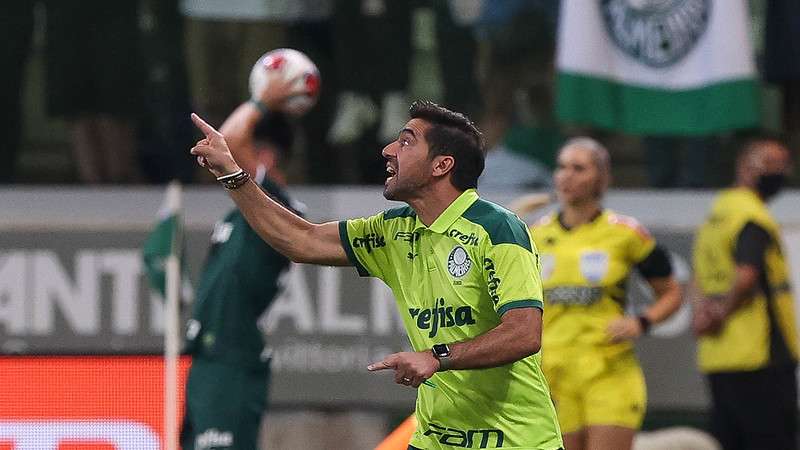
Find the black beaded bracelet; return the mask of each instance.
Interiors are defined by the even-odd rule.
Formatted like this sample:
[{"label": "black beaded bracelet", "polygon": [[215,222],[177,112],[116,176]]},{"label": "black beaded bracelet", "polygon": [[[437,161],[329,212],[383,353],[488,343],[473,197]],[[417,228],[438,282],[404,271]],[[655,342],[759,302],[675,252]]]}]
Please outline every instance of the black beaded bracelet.
[{"label": "black beaded bracelet", "polygon": [[245,184],[250,178],[249,174],[242,169],[231,174],[219,177],[216,179],[227,189],[232,190],[237,189]]}]

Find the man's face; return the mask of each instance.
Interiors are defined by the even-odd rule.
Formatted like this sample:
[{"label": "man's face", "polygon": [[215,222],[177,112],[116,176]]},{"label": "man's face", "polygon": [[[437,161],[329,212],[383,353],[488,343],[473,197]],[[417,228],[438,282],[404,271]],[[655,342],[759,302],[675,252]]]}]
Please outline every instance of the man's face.
[{"label": "man's face", "polygon": [[776,142],[770,141],[757,142],[753,148],[752,146],[747,162],[741,167],[738,182],[755,190],[763,200],[768,201],[772,198],[781,190],[792,170],[791,156],[788,149]]},{"label": "man's face", "polygon": [[382,154],[386,161],[387,178],[384,187],[384,197],[390,200],[407,201],[421,194],[421,189],[427,185],[432,177],[432,163],[429,159],[428,154],[429,148],[424,136],[425,132],[430,128],[430,124],[421,119],[416,118],[410,120],[399,134],[397,140],[390,143],[383,149]]}]

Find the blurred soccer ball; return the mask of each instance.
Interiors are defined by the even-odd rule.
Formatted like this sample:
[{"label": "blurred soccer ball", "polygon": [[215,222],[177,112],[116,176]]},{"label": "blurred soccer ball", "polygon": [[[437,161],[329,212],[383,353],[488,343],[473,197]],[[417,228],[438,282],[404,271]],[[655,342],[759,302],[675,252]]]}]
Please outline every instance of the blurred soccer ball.
[{"label": "blurred soccer ball", "polygon": [[317,100],[320,92],[321,80],[319,71],[315,64],[302,52],[287,48],[281,48],[266,53],[256,62],[251,72],[249,80],[250,93],[253,98],[258,98],[271,80],[277,77],[287,80],[293,80],[292,87],[292,96],[287,100],[284,111],[295,116],[300,116],[306,113],[313,107]]}]

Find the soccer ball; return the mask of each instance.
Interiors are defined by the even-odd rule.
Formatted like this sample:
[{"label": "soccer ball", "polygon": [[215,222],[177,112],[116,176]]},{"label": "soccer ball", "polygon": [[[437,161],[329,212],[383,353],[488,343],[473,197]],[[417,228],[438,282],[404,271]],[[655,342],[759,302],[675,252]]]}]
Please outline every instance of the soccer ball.
[{"label": "soccer ball", "polygon": [[250,74],[249,81],[250,94],[254,98],[258,98],[271,80],[277,77],[287,80],[295,80],[292,84],[292,94],[285,103],[284,111],[295,116],[301,116],[308,112],[315,104],[319,95],[321,83],[321,77],[318,69],[308,56],[297,50],[286,48],[281,48],[265,53],[255,64]]}]

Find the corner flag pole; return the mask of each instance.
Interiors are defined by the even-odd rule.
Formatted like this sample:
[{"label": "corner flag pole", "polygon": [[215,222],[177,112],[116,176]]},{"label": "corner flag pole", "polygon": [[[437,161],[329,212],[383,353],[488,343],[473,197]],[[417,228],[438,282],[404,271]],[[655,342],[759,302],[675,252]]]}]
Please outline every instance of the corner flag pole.
[{"label": "corner flag pole", "polygon": [[[180,222],[173,232],[171,250],[165,261],[165,298],[164,359],[165,363],[164,370],[164,422],[166,450],[178,450],[178,372],[180,337],[179,312],[181,277],[181,266],[180,262],[182,239],[182,227]],[[181,185],[173,181],[179,223],[182,219],[182,198]]]}]

